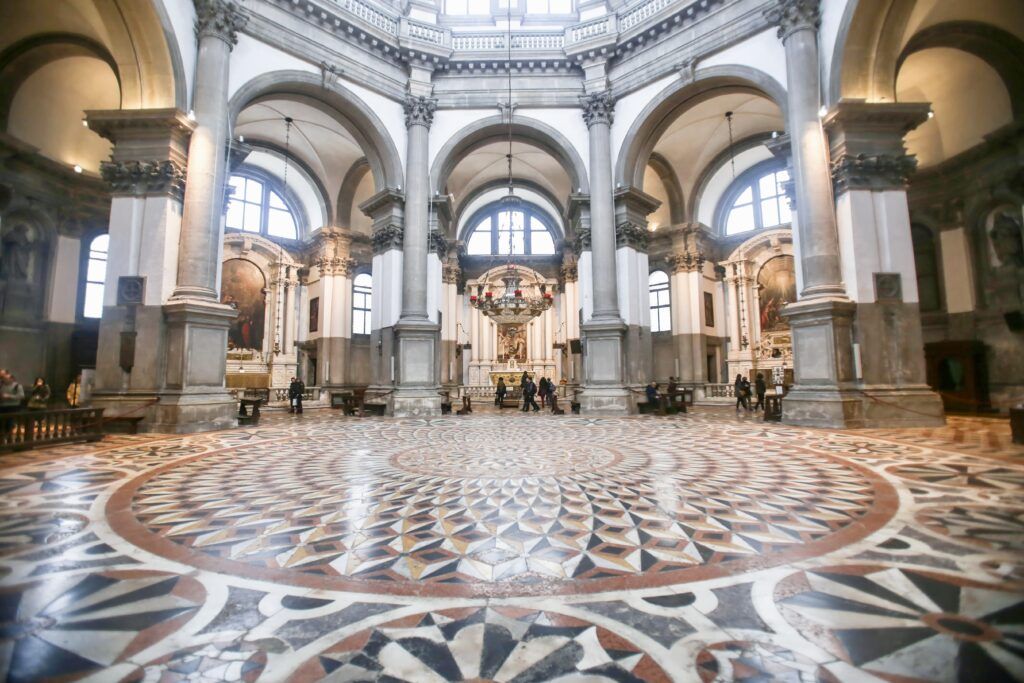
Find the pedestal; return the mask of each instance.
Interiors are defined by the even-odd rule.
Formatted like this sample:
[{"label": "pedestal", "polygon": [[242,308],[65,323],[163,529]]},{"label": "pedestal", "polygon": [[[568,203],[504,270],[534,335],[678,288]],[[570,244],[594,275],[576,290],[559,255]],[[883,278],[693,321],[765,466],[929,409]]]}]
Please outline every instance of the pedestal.
[{"label": "pedestal", "polygon": [[586,341],[585,356],[585,377],[584,388],[580,396],[581,412],[587,414],[622,415],[630,413],[631,403],[629,393],[623,383],[623,336],[627,326],[620,320],[616,319],[596,319],[583,324],[582,329]]},{"label": "pedestal", "polygon": [[440,332],[439,325],[423,320],[401,321],[394,327],[397,347],[396,360],[396,377],[397,385],[392,402],[392,414],[397,417],[416,417],[441,415],[441,398],[438,393],[439,379],[436,364]]}]

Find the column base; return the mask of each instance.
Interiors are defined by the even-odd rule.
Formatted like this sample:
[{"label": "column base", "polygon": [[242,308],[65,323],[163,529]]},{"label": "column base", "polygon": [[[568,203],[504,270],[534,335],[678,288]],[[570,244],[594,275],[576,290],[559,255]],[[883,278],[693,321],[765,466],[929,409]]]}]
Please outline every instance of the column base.
[{"label": "column base", "polygon": [[419,417],[440,415],[441,398],[439,394],[439,374],[437,364],[440,326],[425,319],[399,320],[394,328],[396,349],[396,388],[391,401],[392,414],[397,417]]},{"label": "column base", "polygon": [[193,393],[189,394],[136,392],[126,393],[115,393],[97,392],[93,394],[91,405],[98,408],[105,408],[105,418],[118,417],[143,417],[138,424],[138,432],[182,434],[237,428],[237,402],[224,390],[217,393]]},{"label": "column base", "polygon": [[927,387],[872,387],[863,389],[838,389],[825,387],[795,386],[783,400],[783,423],[796,426],[847,429],[870,428],[931,427],[945,425],[945,418],[941,398]]},{"label": "column base", "polygon": [[399,389],[394,393],[392,401],[392,416],[397,417],[426,417],[441,415],[441,398],[436,391],[429,391],[403,390]]},{"label": "column base", "polygon": [[632,412],[632,403],[629,391],[623,388],[588,387],[583,389],[579,396],[581,414],[592,415],[608,415],[612,416],[627,415]]}]

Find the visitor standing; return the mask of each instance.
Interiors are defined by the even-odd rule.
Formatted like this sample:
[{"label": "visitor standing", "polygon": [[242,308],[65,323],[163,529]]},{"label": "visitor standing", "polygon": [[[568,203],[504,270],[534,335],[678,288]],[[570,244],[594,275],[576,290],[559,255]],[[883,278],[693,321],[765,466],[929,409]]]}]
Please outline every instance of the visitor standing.
[{"label": "visitor standing", "polygon": [[743,377],[741,374],[737,374],[734,383],[734,393],[736,400],[736,411],[739,412],[740,408],[744,407],[743,390]]},{"label": "visitor standing", "polygon": [[537,390],[537,385],[528,376],[523,391],[523,412],[528,412],[531,406],[535,412],[539,412],[539,407],[535,401],[535,397]]},{"label": "visitor standing", "polygon": [[528,372],[524,370],[524,371],[521,377],[520,388],[524,390],[527,384],[530,379]]},{"label": "visitor standing", "polygon": [[542,377],[538,383],[538,387],[540,398],[540,403],[541,407],[545,407],[546,403],[549,385],[548,378]]},{"label": "visitor standing", "polygon": [[37,377],[31,389],[29,396],[27,405],[30,410],[45,410],[48,406],[51,395],[51,389],[46,383],[43,377]]},{"label": "visitor standing", "polygon": [[291,382],[289,387],[290,413],[294,413],[303,414],[302,400],[305,389],[304,383],[296,377],[292,377]]},{"label": "visitor standing", "polygon": [[763,411],[765,407],[766,383],[763,374],[759,372],[756,376],[755,383],[755,390],[757,401],[754,407],[754,411],[759,409]]},{"label": "visitor standing", "polygon": [[751,384],[745,375],[742,379],[742,397],[743,395],[742,403],[743,407],[749,412],[751,411],[751,403],[750,399],[752,393]]},{"label": "visitor standing", "polygon": [[496,407],[501,407],[505,399],[507,392],[507,387],[505,383],[504,378],[499,378],[496,392],[495,403]]},{"label": "visitor standing", "polygon": [[74,408],[78,407],[80,400],[81,384],[82,376],[79,372],[68,386],[66,392],[66,397],[69,407]]}]

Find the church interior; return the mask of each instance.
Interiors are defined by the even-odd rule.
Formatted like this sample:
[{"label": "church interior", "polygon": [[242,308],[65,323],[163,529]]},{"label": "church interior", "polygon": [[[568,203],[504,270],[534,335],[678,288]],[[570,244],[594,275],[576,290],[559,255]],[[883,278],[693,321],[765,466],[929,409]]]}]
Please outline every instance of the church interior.
[{"label": "church interior", "polygon": [[1024,679],[1024,5],[1015,0],[3,0],[0,8],[0,677],[12,682],[596,681],[993,682]]}]

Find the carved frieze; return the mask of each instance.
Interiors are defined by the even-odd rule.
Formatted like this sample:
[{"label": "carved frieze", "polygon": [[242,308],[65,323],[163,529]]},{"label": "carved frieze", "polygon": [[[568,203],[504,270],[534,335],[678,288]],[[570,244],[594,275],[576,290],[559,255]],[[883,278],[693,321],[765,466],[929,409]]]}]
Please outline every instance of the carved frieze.
[{"label": "carved frieze", "polygon": [[582,113],[583,117],[588,128],[596,124],[601,123],[609,125],[613,124],[615,102],[609,91],[602,91],[582,96],[581,95]]},{"label": "carved frieze", "polygon": [[212,36],[225,41],[232,47],[237,44],[237,33],[244,28],[249,19],[240,12],[236,4],[227,0],[195,0],[196,18],[195,26],[198,36]]},{"label": "carved frieze", "polygon": [[916,159],[913,155],[881,154],[873,155],[860,154],[856,155],[844,155],[833,161],[831,171],[837,194],[849,190],[863,189],[876,190],[905,188],[917,165]]},{"label": "carved frieze", "polygon": [[158,195],[167,194],[179,200],[183,197],[185,185],[186,171],[183,165],[170,160],[160,161],[116,161],[102,162],[100,169],[102,177],[110,186],[114,194],[144,195]]},{"label": "carved frieze", "polygon": [[807,29],[817,31],[821,21],[820,0],[776,0],[772,6],[764,10],[764,16],[769,23],[778,27],[778,37],[784,41],[794,32]]}]

